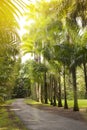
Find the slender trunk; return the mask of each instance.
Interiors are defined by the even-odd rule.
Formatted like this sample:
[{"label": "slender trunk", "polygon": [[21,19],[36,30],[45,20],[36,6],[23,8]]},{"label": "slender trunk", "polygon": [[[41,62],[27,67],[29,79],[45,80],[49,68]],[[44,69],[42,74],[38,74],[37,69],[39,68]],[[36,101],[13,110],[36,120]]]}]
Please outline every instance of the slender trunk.
[{"label": "slender trunk", "polygon": [[49,92],[50,90],[49,95],[50,105],[53,105],[53,101],[52,98],[53,100],[52,95],[52,75],[50,75],[50,85]]},{"label": "slender trunk", "polygon": [[86,89],[85,93],[85,97],[87,100],[87,74],[86,67],[86,63],[83,63],[84,70],[84,74],[85,84],[85,91]]},{"label": "slender trunk", "polygon": [[39,93],[38,97],[39,95],[39,102],[41,102],[41,85],[38,81],[38,87]]},{"label": "slender trunk", "polygon": [[61,94],[61,76],[59,72],[58,83],[59,81],[58,90],[58,107],[62,107],[62,103]]},{"label": "slender trunk", "polygon": [[64,72],[63,76],[64,82],[64,108],[67,109],[68,109],[67,97],[66,88],[66,80],[65,82],[66,78],[65,75],[66,77],[65,70],[65,64],[64,66]]},{"label": "slender trunk", "polygon": [[54,93],[53,100],[54,98],[53,105],[54,106],[56,106],[56,89],[57,85],[55,77],[54,79]]},{"label": "slender trunk", "polygon": [[74,106],[73,110],[75,111],[79,111],[78,103],[77,94],[77,90],[76,77],[76,69],[75,65],[72,69],[72,73],[73,85],[74,98]]},{"label": "slender trunk", "polygon": [[39,102],[39,87],[38,83],[35,84],[36,90],[36,101]]},{"label": "slender trunk", "polygon": [[45,104],[48,104],[48,99],[47,90],[47,86],[46,75],[46,71],[44,74],[44,94]]},{"label": "slender trunk", "polygon": [[41,86],[41,102],[44,103],[44,87],[42,83]]},{"label": "slender trunk", "polygon": [[50,98],[49,96],[50,101],[50,105],[53,105],[53,88],[52,83],[53,85],[52,80],[53,82],[52,77],[52,75],[50,75],[50,91],[49,89],[50,93]]},{"label": "slender trunk", "polygon": [[41,86],[39,82],[37,83],[36,84],[36,91],[37,99],[35,99],[39,102],[41,102]]}]

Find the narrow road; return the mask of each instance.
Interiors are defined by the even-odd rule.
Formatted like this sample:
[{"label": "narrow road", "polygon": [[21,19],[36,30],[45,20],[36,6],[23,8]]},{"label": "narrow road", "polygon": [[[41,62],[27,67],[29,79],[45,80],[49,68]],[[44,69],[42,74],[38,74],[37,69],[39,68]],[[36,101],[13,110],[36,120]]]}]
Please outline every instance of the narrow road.
[{"label": "narrow road", "polygon": [[77,121],[76,121],[72,119],[65,118],[57,115],[52,114],[42,110],[37,109],[25,104],[23,100],[24,99],[17,99],[12,105],[12,110],[16,111],[15,112],[20,118],[24,123],[29,130],[87,130],[87,125],[84,123]]}]

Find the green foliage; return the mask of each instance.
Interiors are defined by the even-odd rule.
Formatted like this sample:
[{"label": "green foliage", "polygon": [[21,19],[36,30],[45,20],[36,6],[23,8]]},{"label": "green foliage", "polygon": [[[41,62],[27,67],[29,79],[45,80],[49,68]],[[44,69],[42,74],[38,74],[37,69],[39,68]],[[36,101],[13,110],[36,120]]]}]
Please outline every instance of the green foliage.
[{"label": "green foliage", "polygon": [[41,82],[43,80],[42,77],[45,71],[46,73],[48,69],[44,64],[36,62],[37,61],[30,60],[32,61],[28,61],[23,65],[22,72],[25,77],[29,77],[29,79],[33,79],[33,80],[38,82],[39,80]]},{"label": "green foliage", "polygon": [[19,49],[20,38],[17,32],[18,27],[18,23],[16,19],[16,17],[20,16],[21,12],[18,7],[20,6],[21,9],[24,8],[25,5],[24,5],[23,1],[19,2],[16,1],[12,2],[11,0],[7,1],[3,0],[0,3],[0,20],[1,18],[0,23],[0,49],[1,47],[0,56],[0,96],[1,96],[5,99],[10,97],[11,95],[12,88],[13,88],[15,83],[16,77],[17,77],[19,72],[18,72],[20,67],[19,67],[20,62]]},{"label": "green foliage", "polygon": [[31,92],[30,87],[30,82],[28,78],[18,78],[16,81],[15,85],[12,92],[12,98],[22,98],[30,96]]},{"label": "green foliage", "polygon": [[3,104],[4,102],[3,96],[2,98],[0,95],[0,104]]}]

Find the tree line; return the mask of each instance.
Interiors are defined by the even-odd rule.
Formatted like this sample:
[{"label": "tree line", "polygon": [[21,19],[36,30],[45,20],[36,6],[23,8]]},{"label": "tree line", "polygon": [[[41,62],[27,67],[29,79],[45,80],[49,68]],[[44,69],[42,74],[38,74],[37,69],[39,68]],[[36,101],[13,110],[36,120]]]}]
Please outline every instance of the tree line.
[{"label": "tree line", "polygon": [[[27,14],[27,19],[31,20],[33,22],[29,25],[26,25],[27,32],[23,37],[23,43],[22,48],[24,51],[24,53],[32,53],[34,60],[27,61],[24,65],[23,69],[26,70],[27,67],[26,75],[30,78],[32,90],[32,95],[39,101],[46,103],[48,103],[48,99],[49,100],[51,104],[56,105],[56,101],[58,100],[58,106],[61,107],[62,105],[62,96],[64,99],[64,108],[68,108],[67,98],[68,96],[68,90],[73,92],[72,93],[74,102],[73,110],[75,111],[79,111],[78,100],[78,94],[80,91],[82,86],[84,93],[84,98],[87,98],[87,46],[86,41],[87,37],[86,24],[86,17],[87,3],[86,1],[82,2],[81,0],[77,1],[78,0],[65,0],[61,1],[51,0],[50,2],[44,1],[40,1],[35,4],[30,4],[28,7],[29,11]],[[79,74],[83,74],[77,85],[77,80],[79,76]],[[81,82],[82,80],[83,84],[79,82]]]}]

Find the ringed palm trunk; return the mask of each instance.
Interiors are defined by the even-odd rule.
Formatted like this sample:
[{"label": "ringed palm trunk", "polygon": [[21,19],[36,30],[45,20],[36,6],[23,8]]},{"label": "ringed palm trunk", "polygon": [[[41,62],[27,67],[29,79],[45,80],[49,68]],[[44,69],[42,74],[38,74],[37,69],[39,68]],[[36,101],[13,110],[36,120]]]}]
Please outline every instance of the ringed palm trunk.
[{"label": "ringed palm trunk", "polygon": [[73,110],[75,111],[79,111],[78,103],[77,94],[77,90],[76,77],[76,66],[73,66],[72,70],[72,74],[73,86],[74,98],[74,105]]},{"label": "ringed palm trunk", "polygon": [[54,76],[50,75],[50,99],[49,97],[50,101],[50,105],[53,105],[53,77]]},{"label": "ringed palm trunk", "polygon": [[41,85],[38,81],[38,85],[39,97],[39,102],[41,102]]},{"label": "ringed palm trunk", "polygon": [[41,84],[41,102],[44,103],[44,86],[45,85]]},{"label": "ringed palm trunk", "polygon": [[41,85],[38,81],[36,84],[36,100],[37,102],[41,102]]},{"label": "ringed palm trunk", "polygon": [[84,61],[83,65],[84,69],[84,73],[85,85],[85,91],[86,89],[85,93],[85,97],[87,100],[87,72],[86,67],[86,63]]},{"label": "ringed palm trunk", "polygon": [[54,102],[53,100],[53,106],[56,106],[56,93],[57,83],[55,77],[54,79],[54,94],[53,98]]},{"label": "ringed palm trunk", "polygon": [[65,64],[64,66],[64,73],[63,77],[64,81],[64,108],[67,109],[68,109],[67,97],[66,88],[66,81],[65,81],[66,79],[65,75],[66,77],[65,70]]},{"label": "ringed palm trunk", "polygon": [[58,84],[59,82],[58,87],[58,107],[62,107],[62,103],[61,94],[61,76],[59,71]]},{"label": "ringed palm trunk", "polygon": [[47,83],[46,79],[47,81],[46,76],[46,71],[44,74],[44,94],[45,104],[48,104],[48,100],[47,87]]},{"label": "ringed palm trunk", "polygon": [[40,101],[39,96],[39,83],[36,83],[35,88],[36,86],[36,101],[39,102]]}]

